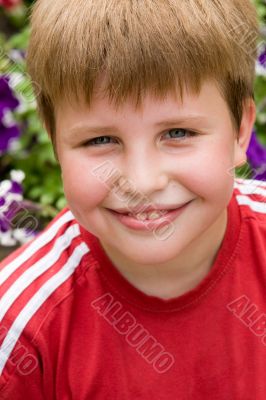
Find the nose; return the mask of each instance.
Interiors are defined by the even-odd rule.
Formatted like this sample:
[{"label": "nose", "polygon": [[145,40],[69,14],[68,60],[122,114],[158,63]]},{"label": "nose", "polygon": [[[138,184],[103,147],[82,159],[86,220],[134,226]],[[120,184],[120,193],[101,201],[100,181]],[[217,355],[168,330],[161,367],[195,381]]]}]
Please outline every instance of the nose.
[{"label": "nose", "polygon": [[149,197],[155,192],[164,190],[167,186],[169,182],[167,172],[162,162],[158,156],[157,157],[153,154],[148,156],[144,151],[139,151],[136,157],[131,156],[123,163],[122,174],[122,179],[120,179],[119,184],[122,190],[126,192],[136,192],[143,196]]}]

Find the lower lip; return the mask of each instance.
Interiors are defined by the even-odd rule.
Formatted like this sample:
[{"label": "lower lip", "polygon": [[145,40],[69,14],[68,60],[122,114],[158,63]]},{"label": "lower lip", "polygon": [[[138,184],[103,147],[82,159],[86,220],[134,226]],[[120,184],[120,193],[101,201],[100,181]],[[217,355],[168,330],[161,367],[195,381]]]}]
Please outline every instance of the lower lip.
[{"label": "lower lip", "polygon": [[142,221],[124,214],[121,214],[109,209],[108,210],[115,218],[125,226],[132,229],[136,230],[147,231],[152,231],[156,229],[161,228],[171,223],[183,212],[190,202],[177,209],[169,211],[168,213],[156,219],[152,220],[146,220]]}]

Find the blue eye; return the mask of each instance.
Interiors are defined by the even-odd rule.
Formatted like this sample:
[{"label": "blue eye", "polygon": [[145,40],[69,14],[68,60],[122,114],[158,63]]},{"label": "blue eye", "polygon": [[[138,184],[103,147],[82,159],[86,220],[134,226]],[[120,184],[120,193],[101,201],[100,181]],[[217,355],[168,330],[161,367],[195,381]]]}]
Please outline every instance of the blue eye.
[{"label": "blue eye", "polygon": [[111,143],[110,140],[115,140],[112,137],[108,136],[101,136],[90,140],[83,144],[86,146],[99,146],[109,144]]},{"label": "blue eye", "polygon": [[179,128],[175,128],[168,131],[167,134],[169,134],[172,136],[169,138],[178,139],[185,139],[191,136],[196,136],[197,134],[198,133],[194,132],[184,129]]},{"label": "blue eye", "polygon": [[[177,128],[173,128],[175,129],[168,130],[166,134],[171,136],[170,137],[169,139],[178,139],[178,141],[181,141],[186,139],[197,135],[197,133],[186,129]],[[90,146],[95,147],[99,147],[110,144],[117,143],[116,139],[110,136],[101,136],[89,140],[84,143],[83,144],[84,147],[88,147]]]}]

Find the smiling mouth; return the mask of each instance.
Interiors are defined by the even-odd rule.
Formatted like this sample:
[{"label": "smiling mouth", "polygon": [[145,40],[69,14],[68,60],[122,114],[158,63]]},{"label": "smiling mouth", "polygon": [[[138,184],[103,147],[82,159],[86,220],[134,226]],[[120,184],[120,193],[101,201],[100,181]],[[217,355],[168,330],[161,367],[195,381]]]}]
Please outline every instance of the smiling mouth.
[{"label": "smiling mouth", "polygon": [[127,228],[137,231],[150,232],[155,232],[159,229],[171,226],[172,223],[185,211],[188,206],[193,200],[191,200],[175,208],[173,207],[166,209],[153,209],[151,207],[148,214],[148,211],[140,213],[132,213],[128,212],[127,213],[128,209],[120,209],[114,210],[110,209],[106,209],[116,220]]},{"label": "smiling mouth", "polygon": [[170,212],[175,210],[153,210],[155,211],[136,213],[138,214],[130,213],[125,213],[121,214],[141,221],[150,220],[155,220],[160,218],[164,216]]},{"label": "smiling mouth", "polygon": [[187,203],[184,204],[176,208],[168,209],[154,209],[150,211],[136,213],[128,212],[123,212],[109,209],[109,212],[110,211],[116,214],[121,217],[126,217],[131,218],[135,220],[142,221],[153,221],[158,220],[169,215],[178,210],[183,208]]}]

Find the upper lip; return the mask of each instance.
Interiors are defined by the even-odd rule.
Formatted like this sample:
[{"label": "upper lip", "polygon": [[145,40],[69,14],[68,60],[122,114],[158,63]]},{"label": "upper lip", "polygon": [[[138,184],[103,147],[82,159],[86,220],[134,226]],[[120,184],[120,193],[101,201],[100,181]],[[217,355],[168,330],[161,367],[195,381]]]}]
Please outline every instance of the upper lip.
[{"label": "upper lip", "polygon": [[179,208],[185,205],[187,203],[181,203],[183,204],[175,205],[164,205],[160,204],[154,205],[149,205],[145,206],[145,205],[135,207],[127,208],[123,208],[111,209],[111,210],[122,214],[127,213],[138,214],[136,213],[145,212],[156,211],[173,210]]}]

